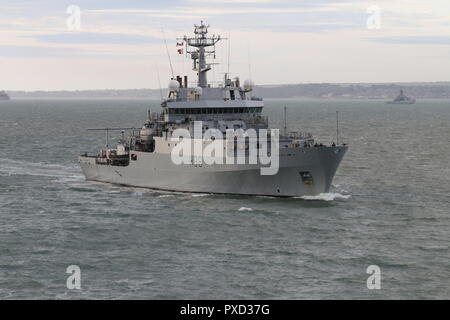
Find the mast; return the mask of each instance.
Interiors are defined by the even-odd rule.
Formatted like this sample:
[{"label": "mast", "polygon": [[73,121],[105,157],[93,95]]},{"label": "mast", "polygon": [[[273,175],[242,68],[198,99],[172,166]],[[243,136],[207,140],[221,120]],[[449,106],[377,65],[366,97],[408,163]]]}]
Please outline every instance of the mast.
[{"label": "mast", "polygon": [[[208,37],[208,31],[209,25],[205,25],[202,20],[200,25],[194,25],[195,29],[194,31],[195,37],[189,37],[185,36],[180,40],[184,40],[186,43],[186,53],[190,53],[191,58],[194,62],[193,66],[193,70],[198,72],[198,86],[202,88],[206,88],[208,84],[207,79],[207,73],[211,68],[211,64],[207,64],[206,58],[210,56],[215,57],[215,44],[222,39],[220,36],[213,35],[212,37]],[[197,48],[191,51],[188,50],[188,46]],[[214,47],[214,48],[208,51],[207,48],[210,47]]]},{"label": "mast", "polygon": [[336,141],[338,146],[339,144],[339,111],[336,111]]},{"label": "mast", "polygon": [[284,135],[287,136],[287,108],[288,107],[284,106]]}]

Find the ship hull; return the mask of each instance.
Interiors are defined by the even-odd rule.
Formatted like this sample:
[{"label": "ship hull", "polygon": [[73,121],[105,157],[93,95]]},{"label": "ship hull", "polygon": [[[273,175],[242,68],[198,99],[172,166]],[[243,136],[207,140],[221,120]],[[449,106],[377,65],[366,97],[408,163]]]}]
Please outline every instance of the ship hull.
[{"label": "ship hull", "polygon": [[[291,197],[309,195],[315,195],[329,191],[335,173],[347,149],[345,146],[333,147],[296,148],[280,150],[280,167],[277,175],[261,175],[260,165],[217,165],[173,165],[169,154],[138,152],[132,151],[136,155],[137,161],[130,161],[129,166],[114,166],[102,164],[97,164],[95,157],[79,156],[79,163],[87,180],[97,181],[128,186],[139,187],[170,191],[184,192],[272,196]],[[301,175],[306,172],[311,174],[313,181],[305,181]]]},{"label": "ship hull", "polygon": [[386,103],[388,104],[395,104],[402,105],[415,104],[416,101],[414,100],[415,101],[400,102],[394,102],[390,101]]}]

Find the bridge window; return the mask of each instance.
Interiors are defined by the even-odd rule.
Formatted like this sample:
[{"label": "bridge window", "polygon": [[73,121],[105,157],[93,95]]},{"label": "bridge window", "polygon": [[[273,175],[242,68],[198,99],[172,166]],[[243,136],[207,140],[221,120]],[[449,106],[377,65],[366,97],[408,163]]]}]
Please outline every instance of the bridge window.
[{"label": "bridge window", "polygon": [[262,107],[253,107],[247,108],[249,107],[233,108],[228,107],[226,108],[170,108],[166,111],[170,114],[184,115],[187,114],[221,114],[242,113],[262,113]]}]

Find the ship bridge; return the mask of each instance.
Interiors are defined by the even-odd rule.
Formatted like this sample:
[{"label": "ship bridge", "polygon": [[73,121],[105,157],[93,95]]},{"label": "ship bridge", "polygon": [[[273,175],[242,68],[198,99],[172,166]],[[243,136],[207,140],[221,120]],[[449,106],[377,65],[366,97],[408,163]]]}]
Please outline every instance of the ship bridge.
[{"label": "ship bridge", "polygon": [[207,61],[208,57],[216,58],[215,44],[223,38],[215,35],[208,37],[208,30],[209,26],[205,25],[202,20],[201,25],[195,25],[194,36],[192,37],[185,36],[177,39],[183,41],[182,43],[185,47],[186,56],[193,60],[193,70],[197,72],[198,76],[197,87],[189,87],[187,75],[183,77],[178,76],[170,81],[168,98],[162,102],[164,121],[171,122],[176,122],[188,119],[193,120],[218,119],[250,119],[264,121],[261,115],[264,104],[262,99],[253,96],[253,82],[250,80],[245,80],[242,86],[239,77],[230,79],[228,74],[225,74],[223,83],[217,87],[213,87],[207,80],[207,72],[211,70],[212,64]]}]

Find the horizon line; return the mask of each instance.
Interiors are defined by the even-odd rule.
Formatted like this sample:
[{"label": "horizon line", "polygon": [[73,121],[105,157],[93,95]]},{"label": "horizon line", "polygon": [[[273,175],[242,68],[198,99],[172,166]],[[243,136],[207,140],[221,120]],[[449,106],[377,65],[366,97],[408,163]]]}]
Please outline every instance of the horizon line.
[{"label": "horizon line", "polygon": [[[255,87],[267,87],[276,86],[280,87],[285,86],[308,85],[384,85],[388,84],[395,85],[422,84],[436,84],[441,83],[450,85],[450,80],[442,81],[417,81],[405,82],[401,81],[393,82],[313,82],[297,83],[275,84],[267,84],[255,85]],[[114,91],[137,90],[160,90],[160,88],[126,88],[114,89],[110,88],[96,89],[62,89],[46,90],[38,89],[32,90],[10,89],[4,89],[0,88],[0,91],[11,92],[67,92],[90,91]],[[168,88],[161,88],[165,90]]]}]

